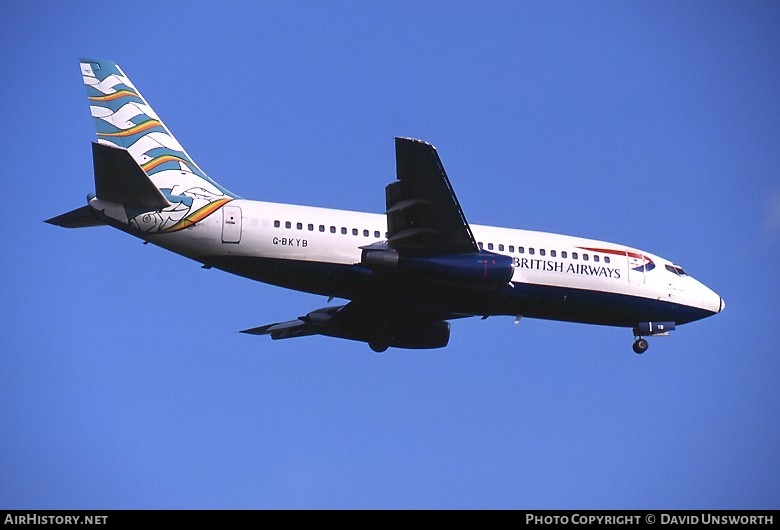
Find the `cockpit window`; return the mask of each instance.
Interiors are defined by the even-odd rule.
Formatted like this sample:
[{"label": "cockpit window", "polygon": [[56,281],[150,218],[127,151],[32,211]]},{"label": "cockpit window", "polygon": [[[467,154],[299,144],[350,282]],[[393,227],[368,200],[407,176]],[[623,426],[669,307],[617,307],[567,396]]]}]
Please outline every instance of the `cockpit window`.
[{"label": "cockpit window", "polygon": [[687,273],[680,267],[676,265],[670,265],[668,264],[664,266],[667,270],[679,276],[687,276]]}]

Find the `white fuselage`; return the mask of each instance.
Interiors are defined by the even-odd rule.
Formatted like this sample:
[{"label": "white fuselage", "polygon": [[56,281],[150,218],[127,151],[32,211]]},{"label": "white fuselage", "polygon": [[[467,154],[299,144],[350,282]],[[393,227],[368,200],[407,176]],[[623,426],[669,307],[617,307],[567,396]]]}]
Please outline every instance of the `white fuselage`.
[{"label": "white fuselage", "polygon": [[[149,241],[191,258],[203,261],[204,257],[246,257],[332,264],[349,266],[359,264],[361,257],[361,248],[385,239],[386,215],[304,206],[237,199],[191,227],[175,233],[149,235]],[[692,277],[675,271],[680,269],[667,259],[630,247],[596,240],[542,232],[477,225],[471,224],[472,231],[481,248],[514,258],[513,284],[556,287],[600,293],[608,293],[677,304],[716,313],[722,309],[723,301],[716,293]],[[100,201],[93,199],[93,207],[101,209]]]}]

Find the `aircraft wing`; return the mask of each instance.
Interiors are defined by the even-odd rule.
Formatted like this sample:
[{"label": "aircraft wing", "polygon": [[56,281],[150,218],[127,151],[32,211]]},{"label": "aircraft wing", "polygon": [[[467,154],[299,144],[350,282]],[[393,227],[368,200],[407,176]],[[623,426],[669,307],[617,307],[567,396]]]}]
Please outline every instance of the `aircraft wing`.
[{"label": "aircraft wing", "polygon": [[[481,290],[486,284],[497,288],[505,284],[511,276],[512,269],[509,257],[497,265],[498,256],[481,253],[435,148],[426,142],[407,138],[395,138],[397,179],[386,187],[387,244],[363,247],[363,261],[357,265],[376,269],[380,283],[372,285],[346,305],[318,309],[294,320],[247,329],[241,332],[256,335],[269,335],[276,340],[317,334],[365,342],[375,351],[383,351],[390,346],[404,348],[436,348],[445,346],[449,339],[450,327],[446,320],[466,316],[452,313],[428,303],[427,290],[440,288],[435,279],[444,278],[445,285],[478,285]],[[488,261],[498,274],[489,273]],[[401,262],[404,270],[394,268]],[[377,260],[367,258],[378,254]]]},{"label": "aircraft wing", "polygon": [[266,325],[243,330],[239,332],[254,335],[270,335],[272,339],[276,340],[290,338],[313,335],[318,334],[315,331],[308,329],[305,320],[297,319],[291,321]]},{"label": "aircraft wing", "polygon": [[418,313],[412,316],[409,312],[386,306],[353,301],[345,305],[327,307],[315,310],[295,320],[247,329],[240,332],[255,335],[270,335],[272,339],[276,340],[313,335],[323,335],[365,342],[376,351],[383,351],[390,346],[415,349],[420,348],[436,348],[445,346],[449,339],[450,325],[441,318],[454,318],[458,315],[438,315]]},{"label": "aircraft wing", "polygon": [[420,140],[405,138],[395,138],[397,180],[386,187],[386,211],[388,230],[388,244],[391,249],[420,251],[434,254],[479,252],[479,249],[434,146]]},{"label": "aircraft wing", "polygon": [[270,335],[272,339],[276,340],[320,334],[329,326],[334,326],[334,317],[347,306],[334,306],[315,310],[304,316],[299,317],[298,319],[285,322],[271,324],[243,330],[240,331],[243,333],[257,335]]}]

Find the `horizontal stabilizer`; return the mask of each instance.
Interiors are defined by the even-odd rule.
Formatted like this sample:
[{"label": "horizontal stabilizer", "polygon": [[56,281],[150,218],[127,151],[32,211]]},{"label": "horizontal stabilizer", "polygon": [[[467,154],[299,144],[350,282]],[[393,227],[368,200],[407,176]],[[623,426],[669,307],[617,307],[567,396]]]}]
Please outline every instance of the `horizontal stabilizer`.
[{"label": "horizontal stabilizer", "polygon": [[67,228],[79,228],[105,225],[105,223],[95,215],[91,207],[87,205],[44,221],[50,224]]},{"label": "horizontal stabilizer", "polygon": [[129,207],[151,210],[159,210],[170,206],[170,204],[133,158],[127,150],[97,143],[93,143],[93,159],[96,194],[99,199]]}]

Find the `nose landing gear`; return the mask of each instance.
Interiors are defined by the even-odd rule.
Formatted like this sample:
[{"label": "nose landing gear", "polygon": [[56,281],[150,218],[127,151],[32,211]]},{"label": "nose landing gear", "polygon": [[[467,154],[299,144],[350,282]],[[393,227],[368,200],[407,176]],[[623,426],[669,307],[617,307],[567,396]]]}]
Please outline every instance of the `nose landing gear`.
[{"label": "nose landing gear", "polygon": [[635,339],[633,346],[634,353],[643,354],[648,348],[648,343],[644,336],[667,336],[669,332],[675,329],[675,322],[671,321],[666,321],[658,322],[655,321],[651,322],[642,322],[632,329]]}]

